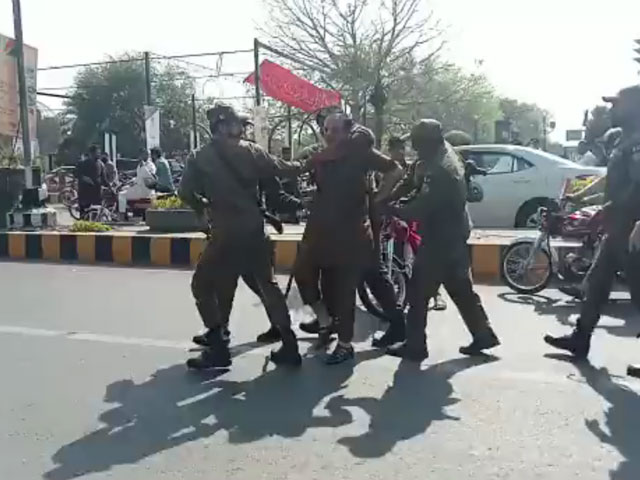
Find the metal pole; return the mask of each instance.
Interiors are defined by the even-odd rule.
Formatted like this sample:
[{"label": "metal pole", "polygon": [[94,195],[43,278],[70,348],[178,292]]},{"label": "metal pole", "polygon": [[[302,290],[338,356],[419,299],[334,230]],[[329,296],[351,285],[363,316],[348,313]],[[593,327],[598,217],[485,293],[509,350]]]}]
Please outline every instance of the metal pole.
[{"label": "metal pole", "polygon": [[24,49],[22,25],[20,0],[13,0],[14,30],[16,45],[16,52],[20,110],[20,121],[22,129],[23,155],[23,162],[25,169],[25,178],[26,188],[32,188],[32,173],[31,169],[32,161],[31,143],[29,125],[29,117],[27,91],[24,58]]},{"label": "metal pole", "polygon": [[290,105],[288,105],[287,108],[287,127],[288,145],[292,150],[293,148],[293,139],[292,118],[292,109]]},{"label": "metal pole", "polygon": [[150,54],[148,51],[144,53],[144,67],[145,75],[146,97],[146,105],[152,106],[151,83],[150,60]]},{"label": "metal pole", "polygon": [[195,94],[192,94],[191,97],[192,114],[192,118],[193,142],[193,148],[195,151],[198,147],[197,124]]},{"label": "metal pole", "polygon": [[260,53],[259,51],[260,47],[260,43],[258,39],[254,37],[254,69],[255,91],[255,102],[256,106],[261,106],[261,99],[260,76]]}]

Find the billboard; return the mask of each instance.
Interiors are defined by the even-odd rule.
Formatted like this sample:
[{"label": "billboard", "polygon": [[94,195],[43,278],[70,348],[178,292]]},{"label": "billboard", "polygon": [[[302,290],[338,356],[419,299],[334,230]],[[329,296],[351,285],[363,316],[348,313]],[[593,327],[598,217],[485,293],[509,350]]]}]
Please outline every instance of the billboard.
[{"label": "billboard", "polygon": [[[15,41],[11,38],[0,34],[0,134],[13,138],[18,132],[20,118],[17,71],[17,61],[15,55]],[[37,108],[37,49],[24,45],[25,68],[29,113],[29,127],[32,142],[36,140]]]}]

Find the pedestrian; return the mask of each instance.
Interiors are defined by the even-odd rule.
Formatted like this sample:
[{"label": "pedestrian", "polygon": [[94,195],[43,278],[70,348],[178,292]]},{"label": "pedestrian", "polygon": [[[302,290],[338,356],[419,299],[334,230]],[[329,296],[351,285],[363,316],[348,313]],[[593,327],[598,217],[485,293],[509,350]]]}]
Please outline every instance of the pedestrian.
[{"label": "pedestrian", "polygon": [[629,256],[630,239],[635,226],[640,219],[640,84],[621,90],[615,97],[602,97],[606,102],[611,103],[610,113],[614,127],[622,128],[622,134],[610,157],[605,183],[604,202],[604,224],[605,233],[600,245],[599,250],[589,272],[585,296],[576,326],[571,334],[558,337],[547,335],[544,340],[555,348],[567,351],[579,358],[586,358],[589,352],[592,334],[599,320],[603,306],[607,303],[612,284],[618,271],[622,270],[626,272],[627,281],[633,304],[640,310],[640,269],[635,260],[635,255]]},{"label": "pedestrian", "polygon": [[78,181],[78,199],[79,209],[82,214],[93,205],[101,205],[102,201],[101,192],[102,185],[106,185],[105,170],[100,158],[99,146],[95,145],[90,145],[87,156],[79,162],[75,169],[74,174]]},{"label": "pedestrian", "polygon": [[104,168],[105,175],[105,179],[108,185],[111,186],[115,185],[117,183],[118,177],[116,166],[114,162],[110,158],[108,154],[104,153],[101,156],[101,160],[103,164]]},{"label": "pedestrian", "polygon": [[288,174],[295,175],[300,172],[299,164],[283,162],[270,155],[257,145],[241,140],[243,129],[242,118],[228,105],[218,104],[207,112],[212,140],[195,154],[187,163],[179,189],[179,196],[198,213],[203,209],[202,197],[206,199],[211,217],[212,234],[201,256],[192,279],[192,292],[199,312],[207,331],[207,346],[199,357],[188,359],[187,366],[194,369],[225,368],[231,365],[229,346],[223,334],[226,323],[224,305],[231,305],[239,276],[248,275],[255,279],[270,320],[280,331],[283,346],[271,354],[271,360],[278,365],[300,366],[301,362],[296,336],[291,328],[291,320],[285,299],[272,274],[270,241],[265,232],[263,215],[257,197],[258,179]]},{"label": "pedestrian", "polygon": [[155,166],[156,170],[155,174],[156,178],[155,190],[160,193],[167,193],[171,194],[175,192],[171,170],[168,161],[164,158],[162,150],[158,147],[153,147],[150,151],[152,161]]},{"label": "pedestrian", "polygon": [[373,240],[368,213],[369,185],[368,178],[371,172],[380,172],[385,174],[377,195],[380,199],[386,197],[402,175],[402,170],[391,160],[373,148],[374,138],[370,131],[356,124],[344,113],[333,113],[326,118],[323,131],[326,147],[312,156],[313,172],[317,187],[311,206],[307,223],[299,249],[295,269],[295,277],[303,302],[311,307],[316,315],[319,327],[321,340],[330,334],[331,320],[326,301],[319,287],[318,272],[323,279],[325,288],[331,288],[329,301],[338,320],[338,343],[327,359],[328,364],[341,363],[354,357],[352,342],[354,325],[356,288],[361,280],[363,268],[373,261]]},{"label": "pedestrian", "polygon": [[475,355],[500,344],[492,328],[479,296],[474,290],[470,269],[470,260],[467,242],[470,234],[469,218],[466,212],[466,198],[467,194],[464,165],[452,147],[444,140],[440,123],[434,120],[422,120],[413,127],[411,134],[412,147],[417,151],[420,169],[424,179],[420,193],[404,207],[396,210],[396,214],[408,221],[417,221],[422,241],[417,252],[408,291],[409,307],[407,318],[407,338],[404,343],[390,347],[387,353],[418,362],[428,357],[426,338],[427,299],[435,295],[442,283],[457,307],[472,337],[472,343],[459,349],[462,354]]},{"label": "pedestrian", "polygon": [[387,144],[389,157],[401,167],[405,172],[409,166],[406,160],[406,144],[404,138],[395,135],[390,137]]}]

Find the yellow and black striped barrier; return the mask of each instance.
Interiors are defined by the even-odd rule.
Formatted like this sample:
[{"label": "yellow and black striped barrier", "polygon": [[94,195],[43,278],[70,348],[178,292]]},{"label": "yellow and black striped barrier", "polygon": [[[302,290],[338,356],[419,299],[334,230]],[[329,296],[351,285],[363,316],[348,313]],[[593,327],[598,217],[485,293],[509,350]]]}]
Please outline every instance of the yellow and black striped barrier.
[{"label": "yellow and black striped barrier", "polygon": [[[187,268],[196,264],[206,243],[204,235],[173,234],[168,235],[139,234],[132,232],[81,233],[43,231],[39,232],[12,232],[0,232],[0,259],[25,260],[42,260],[52,262],[75,262],[89,264],[109,264],[139,266],[178,267]],[[503,244],[472,243],[470,245],[474,276],[480,279],[495,280],[499,278],[500,266]],[[295,261],[300,235],[272,235],[274,262],[275,268],[280,271],[290,269]]]}]

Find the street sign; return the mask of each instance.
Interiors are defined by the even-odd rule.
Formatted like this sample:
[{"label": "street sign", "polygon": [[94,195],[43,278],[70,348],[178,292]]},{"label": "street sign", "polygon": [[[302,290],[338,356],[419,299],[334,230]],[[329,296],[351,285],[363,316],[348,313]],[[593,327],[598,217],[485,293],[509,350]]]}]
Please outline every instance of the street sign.
[{"label": "street sign", "polygon": [[571,130],[566,130],[566,140],[567,142],[574,141],[581,141],[583,138],[583,134],[584,130],[580,129],[575,129]]}]

